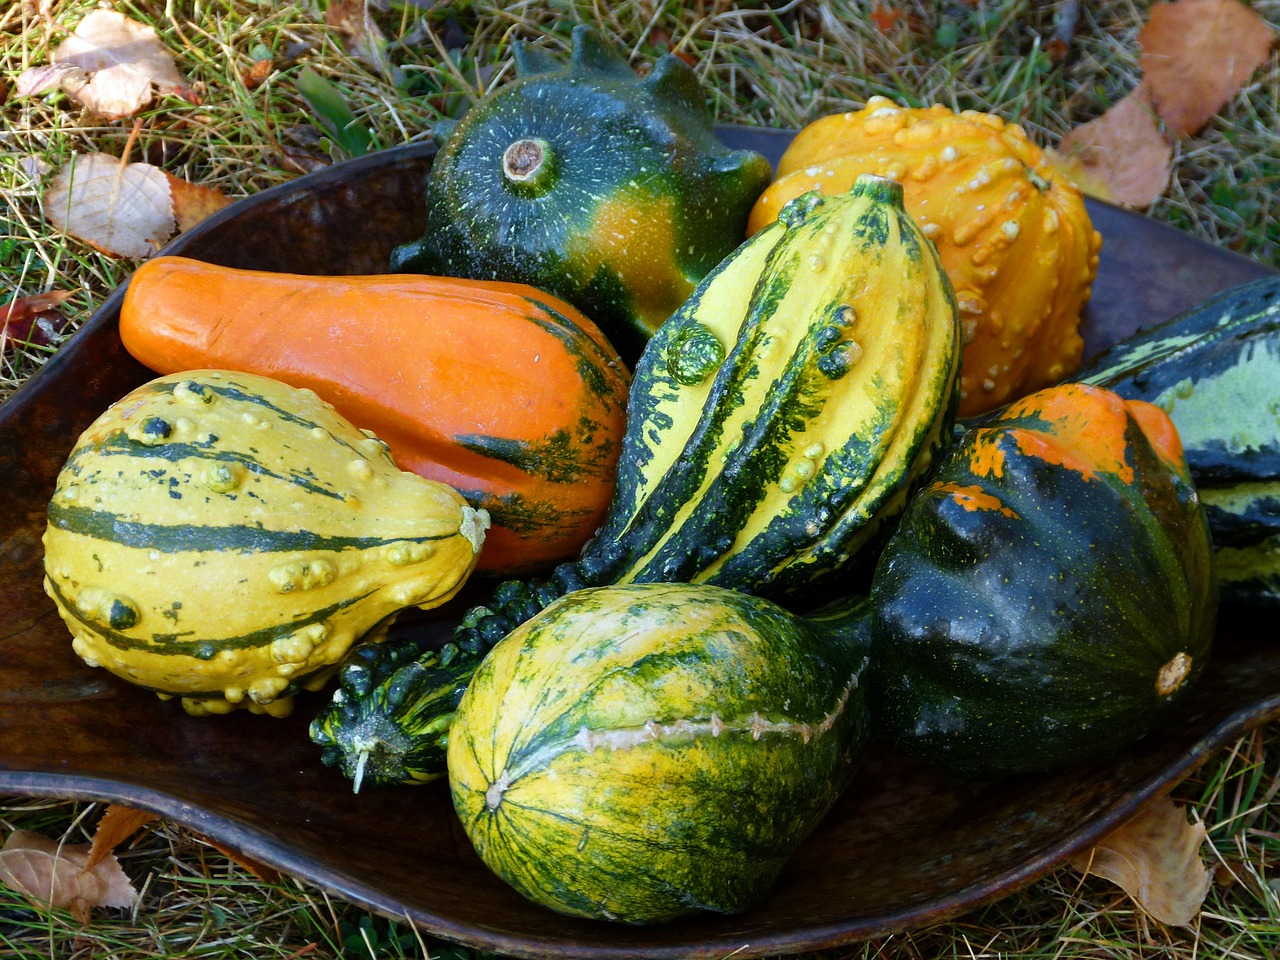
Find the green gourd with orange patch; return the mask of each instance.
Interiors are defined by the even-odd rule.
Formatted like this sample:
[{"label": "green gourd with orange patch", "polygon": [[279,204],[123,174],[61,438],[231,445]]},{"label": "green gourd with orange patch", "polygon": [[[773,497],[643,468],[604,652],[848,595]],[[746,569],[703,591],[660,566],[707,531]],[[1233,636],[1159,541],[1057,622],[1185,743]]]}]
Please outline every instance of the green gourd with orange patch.
[{"label": "green gourd with orange patch", "polygon": [[993,775],[1034,771],[1097,758],[1139,739],[1164,719],[1202,673],[1210,651],[1217,601],[1208,524],[1173,424],[1159,407],[1090,385],[1066,384],[1023,397],[998,417],[969,431],[910,505],[880,557],[872,589],[873,689],[878,728],[908,754],[966,774]]},{"label": "green gourd with orange patch", "polygon": [[393,270],[528,283],[566,299],[599,325],[626,360],[633,363],[650,334],[682,304],[704,276],[743,241],[750,208],[771,177],[770,163],[756,151],[728,149],[716,139],[705,98],[692,68],[674,55],[663,56],[643,79],[587,25],[574,29],[571,62],[562,65],[540,48],[514,43],[517,78],[487,95],[459,121],[439,124],[435,139],[442,145],[427,180],[428,215],[424,237],[394,251]]}]

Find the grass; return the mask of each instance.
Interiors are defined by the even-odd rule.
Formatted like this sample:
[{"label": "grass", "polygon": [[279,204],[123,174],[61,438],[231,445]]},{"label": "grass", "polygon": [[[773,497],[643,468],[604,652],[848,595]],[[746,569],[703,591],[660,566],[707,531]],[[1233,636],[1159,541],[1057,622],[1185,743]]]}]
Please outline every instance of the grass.
[{"label": "grass", "polygon": [[[325,25],[322,4],[283,4],[268,0],[196,0],[185,3],[116,2],[115,9],[155,27],[198,94],[197,102],[166,96],[142,111],[131,153],[183,178],[241,197],[353,153],[426,138],[437,119],[458,115],[489,87],[508,78],[511,40],[539,38],[553,49],[565,49],[574,22],[595,22],[642,69],[670,49],[694,63],[717,122],[793,128],[881,93],[907,102],[989,110],[1019,120],[1038,143],[1052,145],[1070,128],[1099,114],[1133,86],[1138,76],[1138,33],[1151,5],[1133,0],[1085,2],[1066,60],[1054,60],[1048,41],[1068,4],[1017,0],[890,0],[871,2],[669,0],[428,4],[394,0],[369,5],[384,40],[358,43]],[[1280,955],[1280,813],[1280,728],[1273,724],[1242,738],[1177,790],[1210,830],[1207,852],[1219,876],[1195,929],[1171,931],[1145,919],[1116,887],[1066,869],[956,922],[814,955],[809,960],[868,958],[1264,958]],[[389,957],[476,958],[292,881],[262,883],[183,828],[163,820],[145,829],[121,854],[125,869],[145,889],[135,911],[98,911],[88,927],[0,890],[0,955],[18,960],[41,957]],[[61,31],[96,5],[92,0],[65,0],[42,19],[36,2],[10,2],[0,18],[0,299],[54,290],[75,291],[64,307],[68,336],[134,268],[49,229],[40,205],[47,178],[76,152],[122,153],[133,131],[132,121],[102,122],[83,115],[61,93],[18,99],[12,81],[25,67],[45,62]],[[1147,213],[1199,237],[1280,267],[1280,61],[1275,56],[1201,134],[1178,145],[1174,181]],[[79,842],[89,835],[100,808],[83,802],[0,798],[0,824]],[[0,359],[0,402],[18,388],[58,349],[56,345],[13,348]],[[365,135],[346,137],[325,127],[334,109],[299,87],[304,68],[337,93]],[[877,6],[905,14],[886,31],[868,14]],[[1280,27],[1280,0],[1257,0],[1251,6]]]}]

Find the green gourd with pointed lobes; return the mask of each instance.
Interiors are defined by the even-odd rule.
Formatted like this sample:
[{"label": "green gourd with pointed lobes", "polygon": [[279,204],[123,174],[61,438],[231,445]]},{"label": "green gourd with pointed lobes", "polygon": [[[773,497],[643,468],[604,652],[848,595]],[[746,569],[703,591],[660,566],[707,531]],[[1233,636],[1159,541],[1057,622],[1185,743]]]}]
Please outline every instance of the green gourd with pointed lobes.
[{"label": "green gourd with pointed lobes", "polygon": [[630,363],[654,331],[679,307],[708,272],[743,241],[749,210],[772,176],[769,161],[754,151],[729,149],[717,140],[702,90],[691,68],[674,55],[663,56],[643,79],[589,26],[575,27],[571,60],[561,65],[539,48],[514,43],[517,79],[487,95],[457,123],[439,124],[435,136],[441,147],[427,180],[428,215],[424,237],[393,252],[392,270],[524,282],[563,297],[593,319]]}]

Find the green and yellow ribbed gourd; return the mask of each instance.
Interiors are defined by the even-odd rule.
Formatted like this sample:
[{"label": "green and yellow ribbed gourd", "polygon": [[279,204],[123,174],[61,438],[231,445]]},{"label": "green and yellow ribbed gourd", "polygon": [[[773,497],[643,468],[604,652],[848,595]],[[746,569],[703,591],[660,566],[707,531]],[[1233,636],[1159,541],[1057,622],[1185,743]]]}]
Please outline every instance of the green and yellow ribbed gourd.
[{"label": "green and yellow ribbed gourd", "polygon": [[649,342],[635,369],[615,495],[602,527],[574,562],[562,565],[545,581],[502,583],[490,603],[470,610],[443,651],[424,650],[409,662],[387,650],[362,650],[349,660],[332,704],[312,724],[312,739],[323,747],[323,757],[358,782],[397,783],[432,779],[442,773],[451,711],[476,664],[497,641],[558,596],[581,587],[644,582],[703,582],[796,603],[815,593],[836,569],[869,560],[885,519],[902,509],[913,486],[950,433],[957,401],[958,325],[951,289],[932,246],[904,210],[898,183],[867,175],[846,194],[824,198],[815,193],[795,199],[776,220],[722,262]]},{"label": "green and yellow ribbed gourd", "polygon": [[1164,323],[1142,331],[1102,353],[1075,376],[1079,381],[1104,386],[1127,398],[1150,401],[1168,413],[1181,436],[1187,463],[1213,533],[1216,570],[1224,603],[1280,608],[1280,276],[1271,276],[1227,289]]},{"label": "green and yellow ribbed gourd", "polygon": [[73,647],[83,660],[166,697],[178,697],[192,715],[223,714],[239,706],[280,717],[290,711],[295,692],[319,687],[355,641],[378,634],[404,607],[437,607],[455,594],[473,570],[489,519],[449,486],[397,469],[382,441],[346,421],[314,393],[251,374],[209,370],[166,376],[144,384],[115,403],[82,433],[57,479],[45,535],[45,588],[73,635]]},{"label": "green and yellow ribbed gourd", "polygon": [[863,683],[870,637],[856,606],[810,618],[794,617],[770,601],[707,585],[649,583],[584,589],[559,599],[500,642],[483,661],[459,706],[448,748],[449,781],[456,811],[484,863],[527,898],[564,914],[632,923],[654,923],[703,910],[730,913],[746,909],[768,890],[784,863],[820,821],[854,773],[868,734],[868,718]]}]

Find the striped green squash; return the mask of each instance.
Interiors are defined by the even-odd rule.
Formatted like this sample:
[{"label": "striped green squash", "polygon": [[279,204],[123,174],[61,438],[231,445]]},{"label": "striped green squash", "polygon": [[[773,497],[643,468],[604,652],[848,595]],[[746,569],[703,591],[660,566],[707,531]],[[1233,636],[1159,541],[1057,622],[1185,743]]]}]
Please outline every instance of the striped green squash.
[{"label": "striped green squash", "polygon": [[1104,352],[1074,379],[1106,387],[1127,398],[1153,402],[1171,416],[1182,440],[1185,458],[1205,508],[1214,539],[1216,568],[1223,602],[1280,607],[1280,275],[1230,288],[1164,324],[1150,328]]},{"label": "striped green squash", "polygon": [[634,372],[615,492],[603,525],[575,562],[559,566],[546,581],[502,583],[490,602],[469,612],[445,649],[425,654],[410,681],[403,666],[363,660],[351,685],[344,675],[334,703],[314,720],[311,732],[327,763],[377,784],[427,780],[442,774],[438,758],[450,707],[417,708],[425,702],[444,705],[443,687],[459,685],[458,657],[475,664],[493,644],[560,594],[587,586],[640,582],[704,582],[791,602],[811,597],[842,567],[869,563],[886,519],[897,513],[951,430],[957,402],[959,333],[951,289],[932,246],[903,208],[900,184],[867,175],[847,194],[825,198],[813,192],[790,203],[776,220],[723,261],[649,341]]},{"label": "striped green squash", "polygon": [[867,735],[867,716],[863,688],[867,643],[862,619],[831,613],[823,620],[795,618],[769,601],[706,585],[644,584],[583,589],[558,600],[498,644],[479,668],[460,704],[448,745],[449,784],[457,812],[480,857],[525,897],[565,914],[632,923],[652,923],[703,910],[731,913],[746,909],[768,889],[786,860],[822,818],[853,774]]},{"label": "striped green squash", "polygon": [[397,469],[383,442],[343,420],[314,394],[259,376],[221,371],[197,371],[154,379],[116,402],[82,434],[59,475],[44,534],[46,589],[72,633],[74,650],[86,661],[165,696],[178,696],[191,714],[225,713],[238,705],[277,716],[287,713],[298,688],[319,686],[356,639],[375,633],[404,607],[434,607],[456,594],[474,566],[488,520],[450,487]]}]

